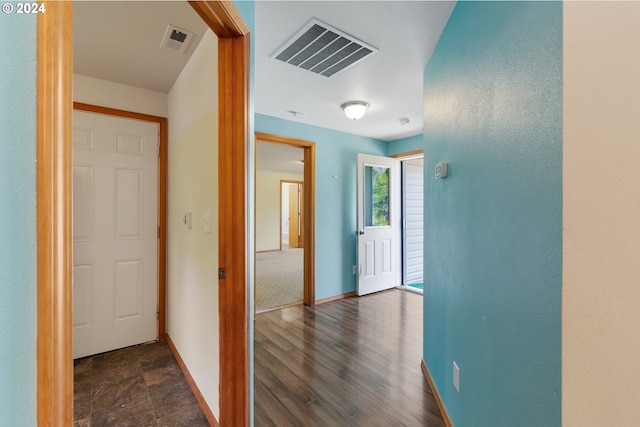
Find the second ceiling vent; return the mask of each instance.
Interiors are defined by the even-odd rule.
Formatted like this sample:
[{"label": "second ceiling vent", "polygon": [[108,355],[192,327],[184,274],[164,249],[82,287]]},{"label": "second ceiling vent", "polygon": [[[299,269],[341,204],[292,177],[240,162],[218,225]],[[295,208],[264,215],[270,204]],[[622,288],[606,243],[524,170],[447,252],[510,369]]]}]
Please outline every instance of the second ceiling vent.
[{"label": "second ceiling vent", "polygon": [[273,54],[272,57],[300,68],[328,77],[332,76],[362,60],[369,55],[379,50],[316,19],[315,18],[295,35]]}]

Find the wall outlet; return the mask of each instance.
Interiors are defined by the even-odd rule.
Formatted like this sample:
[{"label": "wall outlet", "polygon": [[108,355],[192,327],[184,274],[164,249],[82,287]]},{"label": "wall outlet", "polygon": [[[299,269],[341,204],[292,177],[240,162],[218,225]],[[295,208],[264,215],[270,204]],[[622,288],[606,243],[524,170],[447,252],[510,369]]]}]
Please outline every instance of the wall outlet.
[{"label": "wall outlet", "polygon": [[453,384],[455,388],[458,393],[460,392],[460,373],[459,368],[455,361],[453,363]]},{"label": "wall outlet", "polygon": [[357,265],[353,265],[352,271],[355,276],[357,273]]}]

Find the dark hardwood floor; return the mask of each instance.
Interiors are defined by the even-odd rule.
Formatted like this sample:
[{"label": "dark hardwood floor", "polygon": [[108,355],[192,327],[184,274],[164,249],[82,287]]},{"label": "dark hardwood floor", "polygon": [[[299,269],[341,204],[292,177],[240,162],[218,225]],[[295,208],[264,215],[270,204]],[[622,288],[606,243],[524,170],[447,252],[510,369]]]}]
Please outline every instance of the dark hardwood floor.
[{"label": "dark hardwood floor", "polygon": [[421,368],[422,350],[422,295],[394,289],[368,296],[351,298],[325,304],[314,308],[295,306],[256,315],[255,324],[255,427],[324,426],[444,426],[444,422]]}]

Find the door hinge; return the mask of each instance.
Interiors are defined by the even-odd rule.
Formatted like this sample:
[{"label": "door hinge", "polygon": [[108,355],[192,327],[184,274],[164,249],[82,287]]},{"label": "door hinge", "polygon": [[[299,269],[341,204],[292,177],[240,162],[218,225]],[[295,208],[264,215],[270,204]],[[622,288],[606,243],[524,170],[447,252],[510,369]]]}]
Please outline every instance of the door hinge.
[{"label": "door hinge", "polygon": [[160,143],[158,143],[157,150],[158,158],[160,158],[160,152],[161,148]]},{"label": "door hinge", "polygon": [[157,231],[157,238],[160,239],[160,227],[158,224]]},{"label": "door hinge", "polygon": [[156,315],[156,319],[159,319],[159,306],[157,306]]},{"label": "door hinge", "polygon": [[218,275],[219,279],[226,279],[226,269],[223,267],[222,267],[218,269]]}]

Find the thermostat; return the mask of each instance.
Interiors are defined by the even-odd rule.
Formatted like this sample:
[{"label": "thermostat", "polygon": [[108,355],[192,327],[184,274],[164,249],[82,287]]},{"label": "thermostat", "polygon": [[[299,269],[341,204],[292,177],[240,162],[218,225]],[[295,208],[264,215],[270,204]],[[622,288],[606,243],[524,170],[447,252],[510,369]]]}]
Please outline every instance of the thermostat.
[{"label": "thermostat", "polygon": [[435,179],[446,178],[447,176],[448,168],[448,164],[442,162],[435,165]]}]

